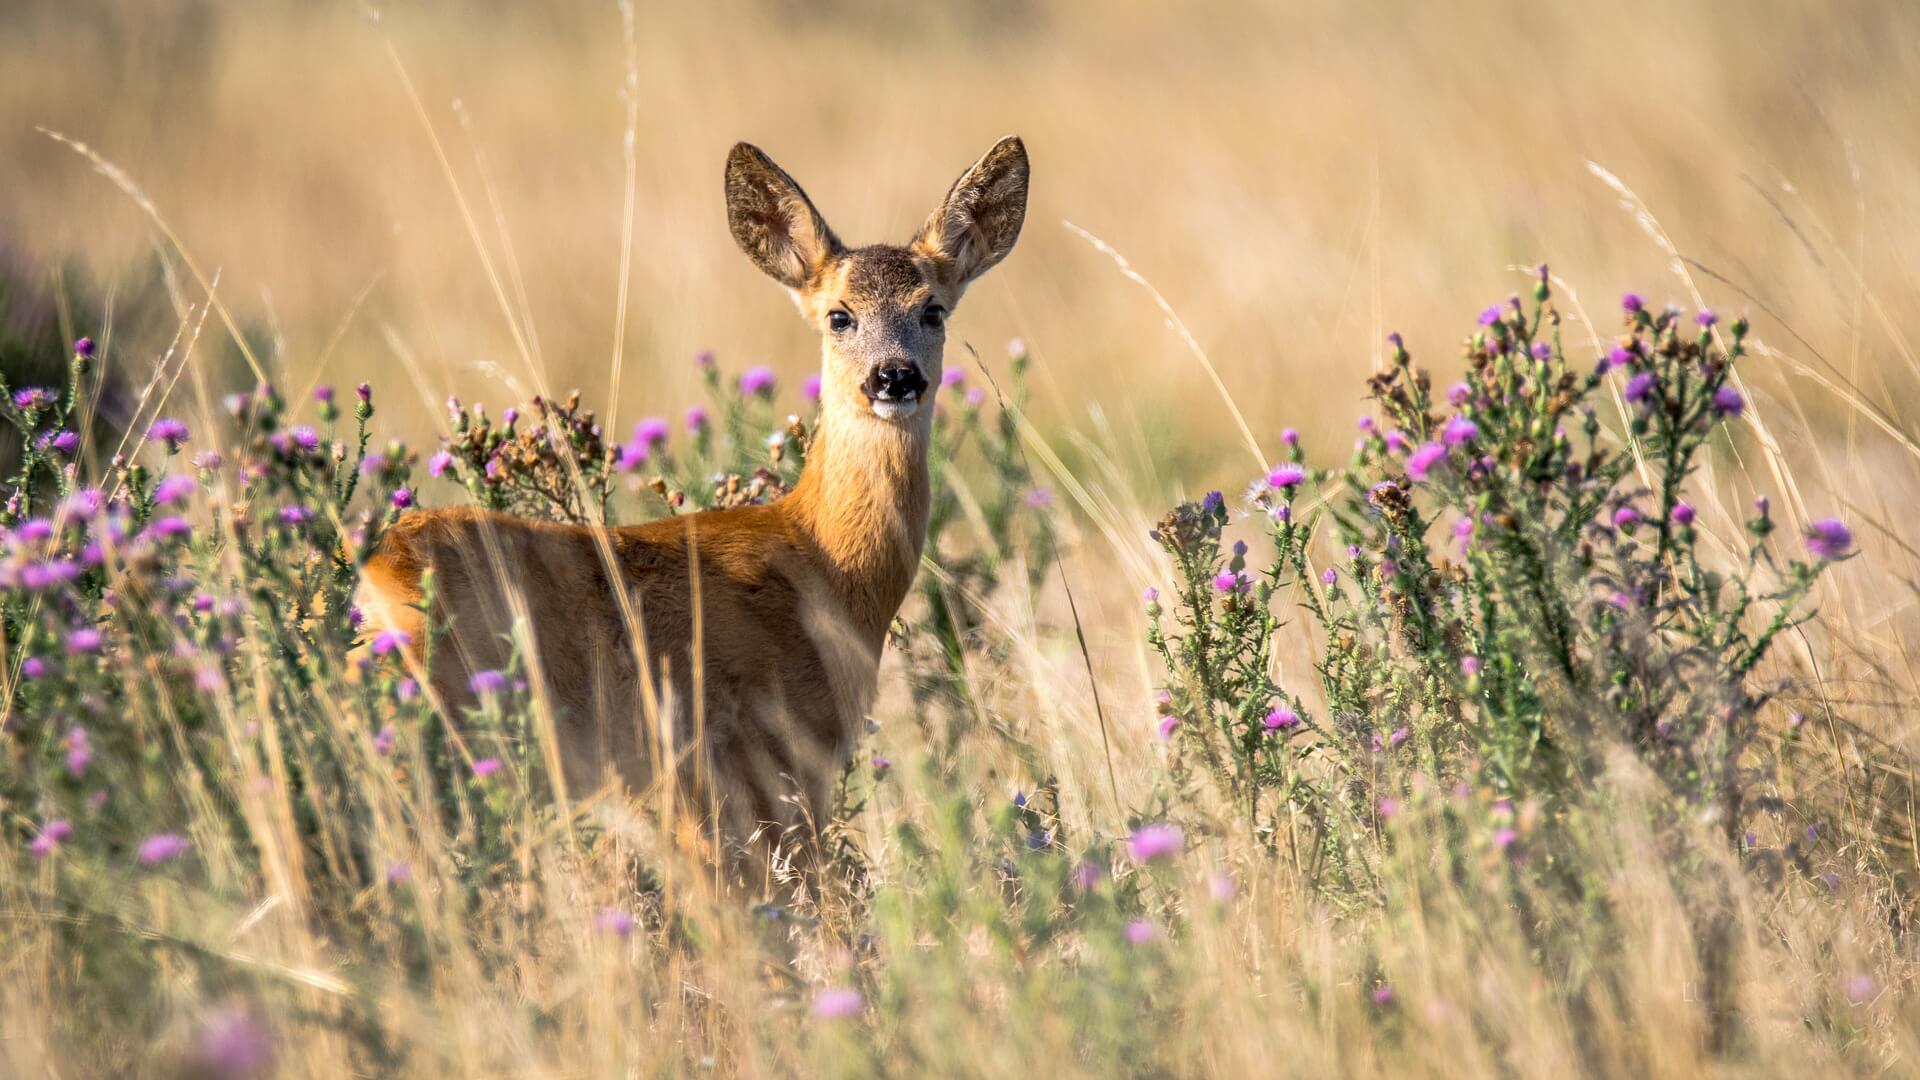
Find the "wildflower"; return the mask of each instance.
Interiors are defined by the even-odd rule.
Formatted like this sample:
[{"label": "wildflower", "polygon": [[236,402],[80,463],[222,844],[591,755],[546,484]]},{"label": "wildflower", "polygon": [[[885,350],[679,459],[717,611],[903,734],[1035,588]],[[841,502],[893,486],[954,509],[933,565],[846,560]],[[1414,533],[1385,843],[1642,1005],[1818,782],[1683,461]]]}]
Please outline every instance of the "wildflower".
[{"label": "wildflower", "polygon": [[314,400],[318,403],[324,405],[331,405],[335,399],[335,389],[330,385],[323,384],[315,387],[312,393]]},{"label": "wildflower", "polygon": [[195,468],[210,471],[215,471],[221,468],[224,462],[223,456],[219,452],[211,450],[204,450],[194,455],[191,461]]},{"label": "wildflower", "polygon": [[70,777],[77,780],[84,776],[90,764],[92,754],[88,732],[85,728],[76,726],[69,731],[66,740],[65,766]]},{"label": "wildflower", "polygon": [[1136,946],[1150,943],[1159,936],[1159,930],[1156,924],[1150,920],[1144,919],[1137,919],[1129,922],[1124,929],[1124,937],[1128,943]]},{"label": "wildflower", "polygon": [[289,434],[293,444],[302,450],[310,452],[317,449],[320,441],[317,431],[310,426],[302,425],[292,429]]},{"label": "wildflower", "polygon": [[163,833],[147,837],[140,844],[137,851],[137,859],[142,865],[153,866],[168,862],[184,854],[191,849],[191,842],[181,835],[170,833]]},{"label": "wildflower", "polygon": [[711,369],[715,367],[716,361],[715,353],[710,349],[703,349],[696,352],[693,362],[698,369]]},{"label": "wildflower", "polygon": [[1231,595],[1239,593],[1247,589],[1251,583],[1243,575],[1230,571],[1222,571],[1214,580],[1214,588],[1221,593]]},{"label": "wildflower", "polygon": [[1215,513],[1224,510],[1224,495],[1218,490],[1210,491],[1202,498],[1202,511],[1208,513]]},{"label": "wildflower", "polygon": [[471,768],[474,778],[483,780],[493,776],[501,771],[504,767],[504,763],[498,758],[489,757],[473,761]]},{"label": "wildflower", "polygon": [[1623,531],[1630,531],[1641,522],[1642,518],[1639,512],[1633,506],[1620,506],[1612,516],[1612,522],[1615,527]]},{"label": "wildflower", "polygon": [[1074,887],[1080,891],[1085,892],[1090,891],[1097,886],[1104,876],[1104,870],[1099,866],[1091,862],[1081,862],[1073,870],[1070,880]]},{"label": "wildflower", "polygon": [[403,861],[395,861],[388,866],[385,877],[389,884],[398,885],[411,881],[412,877],[411,865]]},{"label": "wildflower", "polygon": [[1552,349],[1551,345],[1545,342],[1539,342],[1532,345],[1531,354],[1535,360],[1544,361],[1551,359],[1552,354]]},{"label": "wildflower", "polygon": [[428,462],[428,469],[429,475],[435,478],[441,478],[452,465],[454,461],[453,455],[444,448],[432,455]]},{"label": "wildflower", "polygon": [[777,381],[775,373],[767,366],[755,366],[744,372],[739,378],[739,390],[742,396],[754,396],[771,397]]},{"label": "wildflower", "polygon": [[186,519],[176,515],[170,515],[154,520],[142,534],[150,539],[160,541],[181,537],[190,533],[192,527]]},{"label": "wildflower", "polygon": [[1289,427],[1283,429],[1280,434],[1281,442],[1290,448],[1297,447],[1299,442],[1299,434],[1296,429]]},{"label": "wildflower", "polygon": [[1452,406],[1457,408],[1465,404],[1471,398],[1471,389],[1466,382],[1456,382],[1448,389],[1447,400]]},{"label": "wildflower", "polygon": [[81,627],[68,634],[66,640],[66,650],[71,655],[89,654],[98,652],[104,644],[104,635],[95,627]]},{"label": "wildflower", "polygon": [[189,500],[198,485],[193,477],[177,474],[164,478],[153,490],[153,498],[156,503],[165,504],[179,504]]},{"label": "wildflower", "polygon": [[1848,976],[1844,985],[1845,994],[1850,1003],[1856,1006],[1865,1005],[1876,995],[1876,985],[1872,976],[1862,973]]},{"label": "wildflower", "polygon": [[693,406],[686,409],[684,421],[687,431],[691,434],[698,435],[706,430],[709,422],[706,410],[699,406]]},{"label": "wildflower", "polygon": [[1271,732],[1289,731],[1300,725],[1301,719],[1297,712],[1282,704],[1270,711],[1263,719],[1263,725]]},{"label": "wildflower", "polygon": [[1329,567],[1321,573],[1321,579],[1323,584],[1330,587],[1336,584],[1338,580],[1338,572],[1334,567]]},{"label": "wildflower", "polygon": [[1389,451],[1396,454],[1403,454],[1409,451],[1411,447],[1411,443],[1404,431],[1397,429],[1388,433],[1385,439],[1386,445]]},{"label": "wildflower", "polygon": [[72,517],[82,519],[90,519],[100,513],[105,506],[104,495],[96,488],[81,488],[72,492],[61,504],[61,512]]},{"label": "wildflower", "polygon": [[1156,604],[1159,596],[1157,588],[1148,585],[1143,591],[1143,599],[1145,603],[1150,605]]},{"label": "wildflower", "polygon": [[1176,731],[1180,723],[1179,717],[1172,715],[1165,715],[1158,721],[1157,728],[1160,740],[1164,742],[1170,740]]},{"label": "wildflower", "polygon": [[1477,676],[1481,672],[1483,665],[1481,659],[1477,656],[1469,654],[1461,658],[1459,666],[1463,674],[1469,677]]},{"label": "wildflower", "polygon": [[92,358],[95,352],[95,343],[91,337],[83,336],[74,341],[73,350],[75,355],[84,358]]},{"label": "wildflower", "polygon": [[1644,300],[1638,293],[1629,292],[1622,295],[1621,304],[1624,311],[1631,314],[1636,314],[1642,311],[1644,307]]},{"label": "wildflower", "polygon": [[1763,518],[1767,518],[1770,508],[1770,501],[1767,496],[1761,495],[1756,497],[1753,503],[1754,511],[1757,517]]},{"label": "wildflower", "polygon": [[355,391],[357,401],[361,404],[370,404],[371,398],[371,388],[369,383],[364,381],[357,384]]},{"label": "wildflower", "polygon": [[831,987],[822,990],[816,994],[811,1007],[812,1015],[818,1019],[829,1020],[845,1019],[859,1015],[864,1009],[865,1003],[863,995],[857,990],[849,987]]},{"label": "wildflower", "polygon": [[1184,848],[1184,834],[1179,826],[1169,823],[1151,823],[1138,828],[1130,836],[1128,846],[1131,857],[1138,862],[1153,862],[1162,860],[1178,854]]},{"label": "wildflower", "polygon": [[969,408],[978,408],[984,401],[987,392],[981,387],[975,386],[967,389],[964,400]]},{"label": "wildflower", "polygon": [[24,677],[31,680],[36,680],[44,677],[47,671],[45,661],[36,656],[31,656],[22,661],[21,672]]},{"label": "wildflower", "polygon": [[1390,746],[1397,747],[1406,741],[1410,734],[1410,729],[1403,725],[1393,730],[1390,734],[1388,742]]},{"label": "wildflower", "polygon": [[1453,416],[1446,424],[1443,431],[1443,440],[1449,446],[1459,446],[1477,439],[1480,433],[1477,424],[1463,416]]},{"label": "wildflower", "polygon": [[822,378],[820,374],[814,373],[808,375],[803,382],[803,395],[807,401],[819,402],[822,391]]},{"label": "wildflower", "polygon": [[1815,557],[1824,560],[1834,560],[1846,557],[1852,549],[1853,537],[1850,528],[1838,518],[1827,518],[1813,522],[1807,529],[1805,539],[1807,549]]},{"label": "wildflower", "polygon": [[1050,489],[1043,487],[1034,487],[1025,494],[1023,501],[1030,508],[1043,510],[1051,507],[1054,502],[1054,496]]},{"label": "wildflower", "polygon": [[1363,415],[1358,418],[1356,422],[1359,430],[1364,434],[1371,435],[1376,431],[1377,423],[1373,417],[1369,415]]},{"label": "wildflower", "polygon": [[59,846],[72,836],[74,831],[72,825],[64,819],[55,819],[46,823],[28,848],[36,858],[45,858],[53,853]]},{"label": "wildflower", "polygon": [[78,447],[80,440],[78,433],[68,430],[60,430],[47,440],[46,445],[62,455],[71,455]]},{"label": "wildflower", "polygon": [[313,512],[308,508],[299,504],[291,504],[280,509],[278,516],[282,523],[289,526],[297,526],[312,520]]},{"label": "wildflower", "polygon": [[1698,325],[1704,329],[1713,327],[1718,321],[1717,315],[1712,310],[1702,309],[1696,316],[1696,321]]},{"label": "wildflower", "polygon": [[419,682],[411,677],[404,677],[397,684],[395,688],[396,697],[403,702],[411,702],[418,697],[420,690]]},{"label": "wildflower", "polygon": [[1384,984],[1375,988],[1371,993],[1371,999],[1376,1006],[1386,1008],[1393,1004],[1395,1000],[1395,994],[1391,986]]},{"label": "wildflower", "polygon": [[1744,400],[1737,390],[1730,386],[1723,385],[1713,394],[1713,411],[1722,418],[1738,417],[1744,410]]},{"label": "wildflower", "polygon": [[179,445],[189,438],[189,429],[184,422],[171,418],[160,418],[152,423],[147,431],[148,438],[164,442],[167,446],[169,453],[177,452]]},{"label": "wildflower", "polygon": [[1637,403],[1646,402],[1657,388],[1657,377],[1651,372],[1641,372],[1629,379],[1624,392],[1626,400]]},{"label": "wildflower", "polygon": [[1506,851],[1517,841],[1518,834],[1511,826],[1503,826],[1495,830],[1492,836],[1492,842],[1497,850]]},{"label": "wildflower", "polygon": [[940,381],[941,387],[951,387],[963,384],[967,377],[964,369],[957,367],[943,370]]},{"label": "wildflower", "polygon": [[1479,326],[1492,327],[1500,323],[1502,310],[1500,305],[1496,304],[1489,307],[1482,312],[1478,318]]},{"label": "wildflower", "polygon": [[386,655],[401,651],[413,641],[411,635],[405,631],[397,629],[385,629],[375,636],[371,648],[374,655]]},{"label": "wildflower", "polygon": [[1232,900],[1237,894],[1237,884],[1231,876],[1224,873],[1216,873],[1208,878],[1208,888],[1209,894],[1216,902],[1226,903]]},{"label": "wildflower", "polygon": [[1423,445],[1409,456],[1406,462],[1406,467],[1409,477],[1416,482],[1426,482],[1430,470],[1447,456],[1447,449],[1443,444],[1429,442]]},{"label": "wildflower", "polygon": [[629,912],[613,907],[599,909],[593,920],[594,930],[622,938],[629,936],[635,927],[635,920]]},{"label": "wildflower", "polygon": [[485,697],[501,692],[506,688],[507,680],[503,673],[494,669],[484,669],[473,674],[469,679],[470,688],[475,694]]},{"label": "wildflower", "polygon": [[217,1011],[204,1021],[195,1036],[193,1056],[196,1074],[229,1080],[268,1075],[273,1071],[275,1050],[269,1033],[251,1011],[243,1007],[235,1006]]},{"label": "wildflower", "polygon": [[871,756],[871,764],[876,772],[883,772],[891,767],[893,763],[891,759],[881,754],[876,753]]},{"label": "wildflower", "polygon": [[23,411],[29,411],[51,406],[58,398],[57,392],[48,388],[28,387],[15,391],[12,397],[12,401],[15,407]]},{"label": "wildflower", "polygon": [[1274,489],[1290,490],[1303,482],[1306,477],[1306,471],[1300,464],[1288,462],[1277,466],[1269,473],[1267,480],[1268,486]]},{"label": "wildflower", "polygon": [[1672,509],[1671,516],[1674,523],[1682,527],[1691,526],[1696,519],[1696,510],[1689,504],[1682,501],[1676,503]]}]

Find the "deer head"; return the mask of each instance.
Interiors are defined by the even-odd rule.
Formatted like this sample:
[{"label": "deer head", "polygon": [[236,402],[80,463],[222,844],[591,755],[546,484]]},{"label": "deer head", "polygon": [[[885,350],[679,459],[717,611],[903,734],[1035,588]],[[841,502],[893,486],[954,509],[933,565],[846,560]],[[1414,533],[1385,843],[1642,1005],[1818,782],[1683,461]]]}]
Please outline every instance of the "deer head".
[{"label": "deer head", "polygon": [[1010,136],[999,141],[958,179],[909,244],[845,248],[798,184],[758,148],[742,142],[732,149],[726,165],[726,195],[730,226],[736,241],[754,264],[789,290],[805,317],[823,338],[822,409],[828,416],[859,416],[898,426],[919,417],[923,429],[931,415],[931,399],[940,384],[946,321],[969,283],[1002,260],[1013,249],[1024,219],[1030,169],[1022,141]]}]

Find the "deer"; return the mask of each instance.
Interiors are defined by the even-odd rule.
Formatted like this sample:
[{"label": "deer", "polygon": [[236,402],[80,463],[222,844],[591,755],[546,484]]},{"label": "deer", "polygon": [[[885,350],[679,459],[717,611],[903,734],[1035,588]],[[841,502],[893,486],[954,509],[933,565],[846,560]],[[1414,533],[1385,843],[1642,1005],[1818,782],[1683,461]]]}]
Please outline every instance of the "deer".
[{"label": "deer", "polygon": [[565,789],[645,791],[666,783],[701,822],[704,851],[732,868],[736,884],[781,865],[807,867],[842,773],[877,697],[882,650],[922,560],[931,502],[929,456],[948,319],[970,284],[1009,255],[1024,224],[1030,168],[1022,140],[1008,135],[965,170],[906,245],[845,246],[800,186],[761,150],[743,141],[730,149],[723,178],[731,235],[753,265],[783,287],[822,340],[819,415],[801,473],[790,492],[772,503],[686,513],[625,527],[562,524],[464,507],[407,512],[389,527],[361,571],[362,632],[399,631],[407,665],[422,675],[437,705],[453,717],[477,702],[470,676],[509,664],[516,624],[525,638],[525,667],[549,702]]}]

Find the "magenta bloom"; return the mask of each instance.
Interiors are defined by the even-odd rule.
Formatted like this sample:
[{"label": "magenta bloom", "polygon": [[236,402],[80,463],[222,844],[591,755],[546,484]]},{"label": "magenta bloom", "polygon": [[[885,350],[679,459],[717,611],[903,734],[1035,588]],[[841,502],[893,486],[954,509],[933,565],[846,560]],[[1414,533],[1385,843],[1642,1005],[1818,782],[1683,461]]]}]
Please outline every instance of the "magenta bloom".
[{"label": "magenta bloom", "polygon": [[1552,354],[1552,348],[1550,344],[1545,342],[1539,342],[1532,345],[1531,354],[1535,360],[1545,361],[1551,358]]},{"label": "magenta bloom", "polygon": [[1696,316],[1696,322],[1703,328],[1709,328],[1717,324],[1718,318],[1716,314],[1710,310],[1703,309]]},{"label": "magenta bloom", "polygon": [[1244,591],[1251,584],[1242,575],[1229,571],[1222,571],[1214,580],[1214,587],[1221,593],[1231,595]]},{"label": "magenta bloom", "polygon": [[1637,358],[1636,354],[1623,347],[1615,346],[1600,362],[1596,372],[1604,375],[1612,366],[1631,367]]},{"label": "magenta bloom", "polygon": [[1683,501],[1675,504],[1672,510],[1672,519],[1675,524],[1684,527],[1692,525],[1696,517],[1696,510],[1689,504]]},{"label": "magenta bloom", "polygon": [[170,833],[163,833],[148,837],[140,844],[137,853],[137,859],[143,865],[152,866],[161,864],[174,860],[191,849],[192,845],[188,839],[178,834]]},{"label": "magenta bloom", "polygon": [[74,831],[72,825],[64,819],[56,819],[47,822],[42,828],[39,835],[30,843],[29,851],[37,858],[45,858],[55,852],[58,847],[72,836]]},{"label": "magenta bloom", "polygon": [[1640,523],[1642,519],[1638,511],[1630,506],[1622,506],[1616,510],[1612,517],[1612,522],[1615,527],[1624,531],[1629,531]]},{"label": "magenta bloom", "polygon": [[232,1007],[216,1012],[205,1021],[195,1036],[193,1060],[198,1069],[197,1074],[231,1080],[270,1075],[275,1063],[275,1050],[270,1034],[252,1012],[242,1007]]},{"label": "magenta bloom", "polygon": [[503,691],[507,685],[507,679],[502,672],[492,669],[486,669],[473,673],[469,681],[470,688],[475,694],[486,697]]},{"label": "magenta bloom", "polygon": [[1738,417],[1744,410],[1744,400],[1737,390],[1730,386],[1722,386],[1713,394],[1713,408],[1715,413],[1722,417]]},{"label": "magenta bloom", "polygon": [[1643,310],[1644,306],[1643,298],[1637,293],[1629,292],[1622,295],[1621,306],[1626,313],[1637,313]]},{"label": "magenta bloom", "polygon": [[394,629],[386,629],[377,634],[371,645],[372,651],[375,655],[385,655],[401,651],[412,642],[411,634],[402,630]]},{"label": "magenta bloom", "polygon": [[1184,834],[1179,826],[1169,823],[1151,823],[1140,827],[1133,832],[1128,841],[1129,853],[1134,860],[1140,862],[1156,862],[1176,855],[1184,848]]},{"label": "magenta bloom", "polygon": [[1172,715],[1165,715],[1159,720],[1157,728],[1161,741],[1169,741],[1176,731],[1180,723],[1179,717]]},{"label": "magenta bloom", "polygon": [[296,526],[311,520],[313,516],[312,511],[305,506],[294,504],[281,508],[278,515],[281,522],[291,526]]},{"label": "magenta bloom", "polygon": [[1423,445],[1412,453],[1405,462],[1409,477],[1416,482],[1424,482],[1428,477],[1430,470],[1447,456],[1447,448],[1443,444],[1430,442]]},{"label": "magenta bloom", "polygon": [[1502,309],[1500,305],[1496,304],[1489,307],[1480,314],[1478,321],[1481,326],[1492,327],[1501,321]]},{"label": "magenta bloom", "polygon": [[452,454],[443,448],[434,454],[428,461],[428,472],[433,478],[438,478],[444,475],[449,468],[453,465],[454,459]]},{"label": "magenta bloom", "polygon": [[1472,655],[1462,656],[1460,663],[1460,668],[1463,674],[1469,677],[1477,676],[1482,669],[1483,665],[1479,657]]},{"label": "magenta bloom", "polygon": [[38,387],[30,387],[15,391],[12,400],[15,407],[23,411],[34,410],[52,405],[57,400],[58,394],[50,389]]},{"label": "magenta bloom", "polygon": [[1300,464],[1290,462],[1277,465],[1268,475],[1267,482],[1270,487],[1276,489],[1291,489],[1302,483],[1306,477],[1306,471]]},{"label": "magenta bloom", "polygon": [[1842,559],[1850,553],[1853,545],[1853,536],[1849,527],[1838,518],[1828,518],[1813,522],[1806,531],[1805,541],[1808,551],[1817,558],[1824,560]]},{"label": "magenta bloom", "polygon": [[1404,725],[1395,729],[1390,733],[1388,741],[1390,746],[1397,747],[1406,741],[1410,736],[1410,728]]},{"label": "magenta bloom", "polygon": [[858,1016],[864,1009],[865,1003],[863,995],[857,990],[849,987],[830,987],[817,992],[811,1007],[812,1016],[825,1020],[836,1020]]},{"label": "magenta bloom", "polygon": [[1124,930],[1124,937],[1128,943],[1137,946],[1153,942],[1159,935],[1159,927],[1149,919],[1137,919],[1129,922]]},{"label": "magenta bloom", "polygon": [[669,441],[670,429],[667,420],[661,417],[647,417],[638,422],[633,431],[634,440],[656,449],[663,446]]},{"label": "magenta bloom", "polygon": [[189,429],[184,422],[171,418],[160,418],[153,422],[147,433],[150,439],[165,442],[170,452],[176,451],[181,443],[189,438]]},{"label": "magenta bloom", "polygon": [[629,936],[635,927],[635,920],[631,914],[618,908],[606,907],[597,912],[593,920],[594,930],[622,938]]},{"label": "magenta bloom", "polygon": [[1652,372],[1642,372],[1633,376],[1628,382],[1623,395],[1628,401],[1639,403],[1646,402],[1657,388],[1657,380]]},{"label": "magenta bloom", "polygon": [[413,505],[413,494],[409,488],[402,487],[395,490],[390,497],[391,505],[397,509],[407,509]]},{"label": "magenta bloom", "polygon": [[1280,436],[1283,443],[1289,447],[1294,447],[1298,445],[1299,439],[1299,435],[1296,429],[1289,427],[1283,429]]},{"label": "magenta bloom", "polygon": [[1332,586],[1336,584],[1338,580],[1338,570],[1332,567],[1329,567],[1321,573],[1321,579],[1326,586]]},{"label": "magenta bloom", "polygon": [[310,452],[318,448],[320,440],[317,431],[310,426],[302,425],[293,428],[289,434],[292,442],[302,450]]},{"label": "magenta bloom", "polygon": [[72,655],[90,654],[100,651],[104,643],[104,637],[101,631],[93,627],[81,627],[69,633],[66,640],[66,651]]},{"label": "magenta bloom", "polygon": [[1375,1005],[1384,1008],[1392,1005],[1395,999],[1394,991],[1390,986],[1382,985],[1374,989],[1371,993],[1371,998]]},{"label": "magenta bloom", "polygon": [[1471,398],[1471,388],[1466,382],[1455,382],[1448,390],[1447,399],[1450,404],[1457,408],[1466,403]]},{"label": "magenta bloom", "polygon": [[176,474],[166,477],[153,489],[153,498],[155,502],[163,504],[180,504],[190,499],[197,486],[196,481],[190,476]]},{"label": "magenta bloom", "polygon": [[1029,508],[1045,510],[1054,505],[1054,496],[1050,489],[1043,487],[1036,487],[1029,490],[1022,499]]},{"label": "magenta bloom", "polygon": [[485,779],[495,775],[504,768],[504,764],[500,759],[489,757],[474,761],[471,768],[475,779]]},{"label": "magenta bloom", "polygon": [[75,355],[84,358],[91,358],[95,352],[95,343],[91,337],[83,336],[76,340],[73,347]]},{"label": "magenta bloom", "polygon": [[1514,829],[1507,826],[1497,828],[1492,837],[1492,841],[1496,849],[1504,851],[1508,849],[1517,841],[1518,835]]},{"label": "magenta bloom", "polygon": [[1478,426],[1471,420],[1461,416],[1453,416],[1446,424],[1443,431],[1443,440],[1449,446],[1459,446],[1477,439],[1480,433]]},{"label": "magenta bloom", "polygon": [[77,449],[80,440],[78,433],[68,430],[62,430],[52,436],[48,443],[51,448],[64,455],[70,455]]},{"label": "magenta bloom", "polygon": [[389,756],[393,751],[397,737],[397,730],[393,724],[387,723],[371,738],[372,745],[376,753],[381,757]]},{"label": "magenta bloom", "polygon": [[771,397],[776,386],[777,378],[771,368],[764,366],[755,366],[744,372],[739,378],[739,391],[744,396],[756,396]]},{"label": "magenta bloom", "polygon": [[699,406],[692,406],[685,411],[685,425],[688,432],[696,435],[706,430],[709,422],[706,410]]},{"label": "magenta bloom", "polygon": [[1269,712],[1263,719],[1263,724],[1268,731],[1275,732],[1289,731],[1301,725],[1301,718],[1294,710],[1282,704]]}]

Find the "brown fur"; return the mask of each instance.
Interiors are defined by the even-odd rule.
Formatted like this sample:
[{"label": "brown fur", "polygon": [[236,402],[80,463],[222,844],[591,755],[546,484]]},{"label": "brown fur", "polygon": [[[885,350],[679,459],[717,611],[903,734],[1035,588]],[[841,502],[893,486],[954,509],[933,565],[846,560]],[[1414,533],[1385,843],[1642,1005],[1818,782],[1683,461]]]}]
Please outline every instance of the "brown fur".
[{"label": "brown fur", "polygon": [[[471,672],[505,666],[517,615],[535,647],[531,670],[551,695],[565,779],[573,791],[596,789],[611,778],[635,789],[671,778],[684,802],[717,823],[729,848],[749,844],[761,858],[784,835],[803,853],[873,700],[886,630],[912,584],[924,542],[930,501],[927,453],[945,333],[928,305],[951,309],[969,281],[1005,256],[1019,232],[1027,188],[1025,150],[1009,137],[965,173],[910,247],[844,248],[795,182],[756,149],[741,143],[728,157],[726,192],[733,236],[753,262],[787,287],[823,335],[822,415],[803,475],[788,497],[772,505],[693,514],[631,527],[600,529],[527,520],[465,508],[412,513],[395,524],[364,571],[361,600],[372,626],[405,629],[443,707],[468,704]],[[910,417],[886,418],[866,399],[861,386],[878,364],[905,360],[918,365],[930,386]],[[433,616],[449,633],[429,659],[421,601],[422,574],[433,570]],[[828,316],[838,309],[856,321],[850,330],[829,330]]]}]

